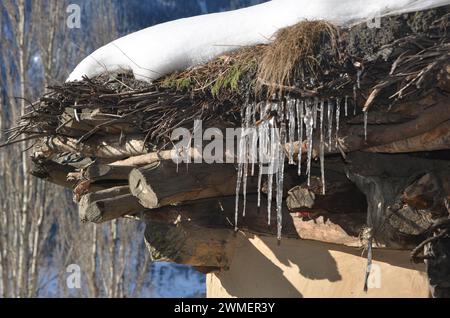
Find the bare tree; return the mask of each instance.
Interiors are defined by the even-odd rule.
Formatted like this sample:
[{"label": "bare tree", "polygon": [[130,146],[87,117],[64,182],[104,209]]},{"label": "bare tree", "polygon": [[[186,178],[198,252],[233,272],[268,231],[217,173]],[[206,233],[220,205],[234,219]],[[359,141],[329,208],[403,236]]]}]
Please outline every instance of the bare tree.
[{"label": "bare tree", "polygon": [[[142,242],[142,227],[133,221],[115,221],[108,225],[100,226],[81,224],[77,216],[70,194],[57,187],[32,178],[28,173],[31,164],[26,151],[33,144],[24,143],[0,150],[0,295],[4,297],[33,297],[55,293],[53,285],[58,286],[55,296],[90,297],[138,297],[144,287],[149,261]],[[34,1],[26,8],[26,0],[3,0],[0,5],[0,27],[0,37],[7,40],[0,42],[0,59],[4,67],[0,69],[0,130],[7,129],[25,113],[28,101],[33,100],[52,83],[64,81],[70,70],[86,53],[116,38],[115,15],[111,1],[105,0],[87,3],[83,9],[95,18],[89,20],[89,25],[82,25],[91,31],[68,29],[66,23],[66,8],[69,2],[56,0]],[[66,266],[73,263],[78,264],[82,270],[85,287],[80,290],[68,290],[65,284]],[[11,30],[11,36],[3,36],[4,29]]]}]

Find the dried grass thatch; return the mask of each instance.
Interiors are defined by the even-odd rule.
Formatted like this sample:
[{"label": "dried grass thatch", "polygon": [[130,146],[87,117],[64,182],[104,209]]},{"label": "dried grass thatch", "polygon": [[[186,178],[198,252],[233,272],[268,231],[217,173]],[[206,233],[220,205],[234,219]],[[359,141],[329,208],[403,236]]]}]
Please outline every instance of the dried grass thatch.
[{"label": "dried grass thatch", "polygon": [[[274,42],[265,49],[258,67],[257,76],[258,82],[257,89],[266,84],[269,88],[269,94],[273,94],[287,86],[295,85],[300,79],[304,82],[309,81],[311,86],[316,86],[319,79],[319,73],[322,73],[321,65],[326,57],[329,62],[336,59],[339,55],[338,45],[337,41],[338,37],[338,29],[331,24],[325,21],[304,21],[294,26],[282,29],[276,35]],[[324,53],[332,53],[325,56]]]},{"label": "dried grass thatch", "polygon": [[200,66],[169,75],[151,84],[137,81],[129,74],[112,75],[108,74],[91,79],[54,86],[38,101],[29,106],[20,123],[9,131],[10,137],[7,144],[26,139],[34,139],[47,136],[68,136],[82,143],[95,136],[104,136],[112,133],[142,135],[145,141],[161,149],[166,144],[173,129],[180,126],[191,127],[194,119],[203,119],[205,123],[219,122],[225,125],[240,125],[241,106],[247,101],[260,101],[274,98],[281,100],[287,95],[302,98],[320,97],[353,96],[358,105],[358,112],[362,112],[362,107],[388,107],[401,98],[415,98],[437,84],[429,80],[448,64],[450,47],[447,29],[449,20],[448,6],[419,13],[406,14],[400,17],[385,17],[382,23],[391,27],[381,30],[373,30],[362,24],[349,29],[339,29],[324,21],[306,21],[279,31],[272,44],[244,48]]}]

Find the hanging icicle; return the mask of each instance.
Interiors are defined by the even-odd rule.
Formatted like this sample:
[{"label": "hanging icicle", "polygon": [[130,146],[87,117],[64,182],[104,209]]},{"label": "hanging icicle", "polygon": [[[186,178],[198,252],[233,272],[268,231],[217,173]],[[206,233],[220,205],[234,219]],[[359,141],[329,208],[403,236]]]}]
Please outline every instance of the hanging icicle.
[{"label": "hanging icicle", "polygon": [[345,96],[345,106],[344,104],[345,112],[345,117],[348,117],[348,96]]},{"label": "hanging icicle", "polygon": [[368,111],[364,111],[363,114],[364,112],[364,134],[365,140],[367,140],[367,136],[368,120]]},{"label": "hanging icicle", "polygon": [[298,174],[300,177],[301,173],[302,151],[303,133],[303,126],[304,106],[304,101],[297,100],[296,103],[297,118],[298,140],[299,144],[298,159]]},{"label": "hanging icicle", "polygon": [[256,125],[257,120],[256,119],[256,114],[258,111],[260,115],[262,113],[261,112],[257,110],[260,109],[261,105],[259,104],[253,104],[252,107],[252,115],[251,124],[252,132],[251,137],[252,135],[252,140],[250,152],[251,168],[251,176],[254,176],[255,172],[255,164],[257,161],[258,154],[257,149],[258,139],[258,135],[257,131],[258,127]]},{"label": "hanging icicle", "polygon": [[268,162],[268,150],[267,148],[270,143],[269,142],[270,135],[269,134],[269,125],[268,121],[265,121],[260,124],[258,131],[259,137],[259,159],[258,166],[259,164],[258,179],[258,188],[257,207],[261,207],[261,195],[262,181],[263,169],[264,163]]},{"label": "hanging icicle", "polygon": [[289,164],[291,165],[295,164],[294,159],[294,147],[293,147],[295,140],[295,130],[296,126],[295,109],[295,100],[289,98],[287,102],[287,108],[288,114],[287,114],[289,129]]},{"label": "hanging icicle", "polygon": [[339,146],[338,145],[338,139],[340,124],[340,99],[338,98],[336,98],[336,126],[335,143],[335,147]]},{"label": "hanging icicle", "polygon": [[235,209],[235,231],[238,231],[238,227],[239,205],[239,197],[241,189],[242,181],[244,166],[244,160],[246,151],[245,146],[246,146],[245,137],[245,133],[246,120],[248,109],[248,103],[241,110],[241,123],[242,131],[241,135],[239,139],[237,161],[238,159],[238,165],[237,182],[236,186]]},{"label": "hanging icicle", "polygon": [[269,127],[271,137],[269,145],[270,151],[270,159],[268,173],[268,184],[267,188],[268,204],[268,225],[271,226],[271,218],[272,198],[273,180],[273,176],[275,173],[275,159],[278,153],[279,139],[277,135],[276,123],[273,117],[270,122]]},{"label": "hanging icicle", "polygon": [[325,167],[324,152],[325,144],[324,146],[325,141],[324,140],[324,121],[325,105],[325,101],[323,100],[321,101],[320,112],[320,148],[319,152],[321,173],[322,191],[322,192],[324,196],[326,191],[325,178]]},{"label": "hanging icicle", "polygon": [[317,119],[319,103],[319,99],[317,97],[314,99],[313,110],[312,108],[313,114],[313,124],[314,122],[313,128],[316,129],[317,127]]},{"label": "hanging icicle", "polygon": [[305,116],[304,120],[306,129],[307,137],[307,170],[308,186],[310,186],[311,166],[312,157],[313,135],[313,116],[312,105],[307,105],[305,108]]},{"label": "hanging icicle", "polygon": [[277,238],[280,242],[282,231],[282,206],[283,194],[284,172],[284,163],[285,159],[284,152],[284,147],[286,143],[286,126],[282,122],[280,130],[280,140],[279,142],[280,146],[278,150],[277,164],[276,185],[276,201],[277,223]]},{"label": "hanging icicle", "polygon": [[360,89],[361,87],[361,78],[362,72],[363,71],[359,70],[357,72],[357,88]]},{"label": "hanging icicle", "polygon": [[327,120],[328,126],[328,148],[330,152],[332,148],[332,136],[333,118],[333,106],[330,98],[327,102],[328,106],[328,122]]},{"label": "hanging icicle", "polygon": [[248,104],[246,108],[245,117],[245,121],[243,126],[245,131],[243,131],[244,135],[242,139],[244,144],[242,148],[243,152],[243,174],[242,178],[243,194],[243,207],[242,214],[244,218],[246,215],[246,210],[247,188],[247,184],[249,165],[249,160],[251,160],[252,150],[248,146],[253,137],[250,129],[252,128],[252,120],[255,104]]},{"label": "hanging icicle", "polygon": [[353,115],[356,115],[357,111],[357,89],[355,84],[353,87],[353,99],[354,103],[352,104],[354,104]]}]

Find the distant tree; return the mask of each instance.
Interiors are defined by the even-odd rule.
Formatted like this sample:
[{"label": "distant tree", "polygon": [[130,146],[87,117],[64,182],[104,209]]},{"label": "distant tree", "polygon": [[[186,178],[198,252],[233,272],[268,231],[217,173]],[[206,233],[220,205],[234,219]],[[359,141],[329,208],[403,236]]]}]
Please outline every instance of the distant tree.
[{"label": "distant tree", "polygon": [[[33,145],[30,141],[0,150],[0,296],[7,297],[67,296],[78,297],[124,297],[141,296],[147,274],[149,262],[142,239],[142,226],[134,221],[121,220],[102,226],[80,224],[70,193],[29,176],[30,162],[26,150]],[[8,129],[25,113],[29,102],[35,99],[50,85],[63,82],[74,65],[93,49],[109,42],[118,36],[114,6],[110,0],[100,0],[93,2],[85,2],[81,8],[84,13],[82,29],[69,29],[66,23],[69,1],[53,0],[34,1],[24,0],[5,0],[0,3],[0,33],[2,40],[0,47],[0,88],[0,129]],[[80,266],[85,288],[78,290],[68,290],[66,283],[66,266],[73,263]]]}]

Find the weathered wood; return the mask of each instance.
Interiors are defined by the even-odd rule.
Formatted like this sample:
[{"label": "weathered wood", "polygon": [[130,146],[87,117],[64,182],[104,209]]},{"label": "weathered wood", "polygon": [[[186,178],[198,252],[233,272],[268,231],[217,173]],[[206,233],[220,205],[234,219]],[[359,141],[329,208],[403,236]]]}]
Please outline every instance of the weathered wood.
[{"label": "weathered wood", "polygon": [[[362,153],[354,153],[347,156],[350,163],[347,174],[350,178],[366,196],[368,207],[368,225],[372,230],[373,237],[383,242],[392,242],[394,247],[403,247],[407,242],[411,244],[418,243],[419,235],[423,235],[427,227],[432,223],[434,219],[446,213],[444,200],[450,173],[450,169],[446,161],[426,159],[405,155],[386,155]],[[433,179],[431,175],[439,177]]]},{"label": "weathered wood", "polygon": [[[365,224],[365,214],[361,213],[343,214],[337,214],[318,209],[297,210],[290,213],[284,205],[283,210],[283,237],[307,239],[351,246],[362,246],[358,236]],[[206,229],[214,229],[218,230],[227,229],[232,232],[234,228],[234,215],[235,201],[233,197],[204,200],[187,205],[174,207],[166,207],[145,212],[145,219],[154,222],[176,226],[188,224],[200,231]],[[250,233],[277,236],[276,213],[272,210],[271,224],[268,226],[266,200],[264,200],[260,208],[257,207],[257,198],[254,194],[247,197],[246,217],[239,216],[238,225],[239,229]]]},{"label": "weathered wood", "polygon": [[[142,205],[150,209],[192,201],[201,199],[234,195],[236,191],[236,182],[237,172],[235,166],[231,164],[182,164],[178,166],[171,161],[164,161],[139,169],[134,169],[130,174],[129,181],[131,193],[138,198]],[[247,193],[255,193],[257,189],[257,177],[249,177],[247,185]]]},{"label": "weathered wood", "polygon": [[144,208],[133,195],[129,194],[118,196],[111,198],[99,200],[92,203],[85,209],[85,220],[90,222],[97,223],[101,223],[105,222],[121,217],[125,215],[133,215],[137,213],[142,212]]},{"label": "weathered wood", "polygon": [[[341,121],[338,144],[340,149],[334,146],[336,142],[335,136],[332,137],[331,149],[325,147],[325,155],[338,154],[342,151],[347,152],[362,150],[376,152],[378,151],[383,152],[399,153],[416,151],[424,151],[445,149],[449,149],[449,144],[448,121],[450,121],[450,108],[448,105],[448,96],[435,92],[419,100],[411,102],[397,103],[393,111],[410,116],[411,120],[389,125],[369,124],[367,130],[367,139],[365,138],[364,129],[362,123],[362,115],[360,125],[354,125],[356,118],[350,123]],[[298,151],[307,152],[307,141],[302,143],[296,142],[292,144],[287,144],[286,149],[293,147],[294,154],[298,154]],[[313,145],[313,156],[317,157],[319,153],[319,137],[316,133]],[[370,119],[371,113],[368,116]]]},{"label": "weathered wood", "polygon": [[[140,167],[152,164],[156,162],[168,160],[172,160],[175,150],[166,150],[164,151],[154,152],[131,157],[126,159],[117,161],[110,164],[110,165],[115,166],[131,166]],[[190,150],[192,162],[197,158],[201,158],[201,154],[195,147]]]},{"label": "weathered wood", "polygon": [[234,247],[234,238],[233,231],[224,229],[199,228],[193,224],[186,223],[178,224],[170,224],[146,220],[145,240],[148,250],[153,261],[164,261],[212,269],[223,269],[229,267]]},{"label": "weathered wood", "polygon": [[41,160],[33,157],[33,167],[30,174],[36,177],[44,180],[58,185],[66,188],[73,189],[76,185],[76,181],[67,181],[67,174],[75,172],[75,168],[69,165],[65,165],[49,160]]},{"label": "weathered wood", "polygon": [[130,172],[136,167],[130,166],[116,166],[97,164],[90,165],[84,172],[83,175],[85,179],[94,181],[105,180],[128,180]]},{"label": "weathered wood", "polygon": [[[30,174],[36,177],[60,186],[73,190],[79,185],[79,180],[75,178],[69,178],[69,176],[74,174],[78,175],[77,169],[71,165],[63,164],[50,160],[45,160],[34,158],[33,161],[33,167]],[[86,187],[86,191],[89,193],[101,191],[115,186],[121,183],[127,183],[126,179],[119,181],[115,180],[112,185],[109,180],[105,180],[90,182]]]},{"label": "weathered wood", "polygon": [[62,136],[45,138],[40,141],[39,150],[41,155],[47,158],[51,157],[52,154],[65,152],[76,153],[80,153],[88,157],[94,157],[111,160],[111,161],[123,159],[131,156],[135,156],[147,153],[144,143],[144,137],[140,135],[128,136],[120,140],[119,136],[97,137],[93,137],[83,143],[79,143],[77,139]]},{"label": "weathered wood", "polygon": [[404,153],[411,152],[430,151],[450,149],[450,120],[440,125],[423,134],[409,138],[407,138],[388,144],[370,148],[366,150],[372,152],[385,153]]},{"label": "weathered wood", "polygon": [[90,193],[83,195],[79,203],[78,202],[80,220],[84,222],[88,221],[87,215],[86,215],[88,207],[95,202],[107,199],[111,199],[116,197],[125,195],[130,194],[129,186],[118,186],[120,187],[115,187],[96,192]]}]

